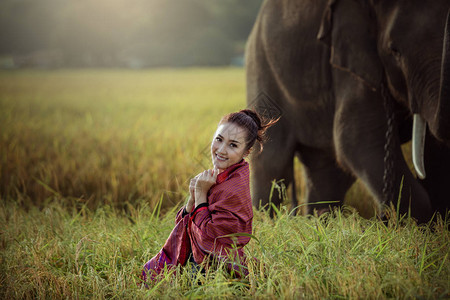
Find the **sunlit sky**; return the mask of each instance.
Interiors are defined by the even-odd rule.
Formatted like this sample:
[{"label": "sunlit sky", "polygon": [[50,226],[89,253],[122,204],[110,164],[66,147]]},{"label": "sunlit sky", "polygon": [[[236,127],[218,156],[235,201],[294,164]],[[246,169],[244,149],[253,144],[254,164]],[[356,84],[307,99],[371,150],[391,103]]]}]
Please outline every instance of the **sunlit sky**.
[{"label": "sunlit sky", "polygon": [[[3,0],[0,4],[0,55],[28,55],[38,51],[60,56],[61,63],[78,64],[119,64],[126,60],[140,61],[144,64],[157,64],[155,56],[162,57],[158,62],[186,65],[199,63],[208,64],[222,64],[237,55],[242,55],[243,46],[256,16],[261,0],[248,0],[243,2],[236,0],[90,0],[71,1],[50,0]],[[180,55],[188,55],[193,57],[181,60]],[[184,48],[183,54],[179,49]]]}]

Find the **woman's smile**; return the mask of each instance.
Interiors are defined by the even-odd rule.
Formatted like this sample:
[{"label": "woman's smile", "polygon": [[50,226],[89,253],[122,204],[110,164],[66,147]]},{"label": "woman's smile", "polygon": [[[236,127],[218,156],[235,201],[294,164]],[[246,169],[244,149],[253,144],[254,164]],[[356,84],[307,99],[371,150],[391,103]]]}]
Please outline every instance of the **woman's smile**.
[{"label": "woman's smile", "polygon": [[223,161],[227,160],[227,158],[222,156],[218,154],[216,154],[216,158],[217,156],[218,160]]}]

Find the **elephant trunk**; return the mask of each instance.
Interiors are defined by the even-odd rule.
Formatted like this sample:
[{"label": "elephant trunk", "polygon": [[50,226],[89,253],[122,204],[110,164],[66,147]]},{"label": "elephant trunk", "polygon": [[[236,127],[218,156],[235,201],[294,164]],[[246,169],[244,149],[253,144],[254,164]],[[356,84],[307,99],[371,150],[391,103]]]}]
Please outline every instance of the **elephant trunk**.
[{"label": "elephant trunk", "polygon": [[[440,89],[437,109],[433,119],[429,123],[430,130],[438,139],[445,142],[450,146],[450,10],[448,10],[444,34],[440,82]],[[416,113],[413,119],[412,150],[412,157],[414,166],[417,174],[420,179],[425,179],[426,176],[424,162],[424,148],[427,123],[422,116]]]},{"label": "elephant trunk", "polygon": [[440,93],[438,105],[434,119],[432,123],[430,123],[430,129],[435,135],[439,139],[445,142],[450,146],[450,9],[447,15],[447,17],[444,36],[444,40],[442,58],[440,85]]}]

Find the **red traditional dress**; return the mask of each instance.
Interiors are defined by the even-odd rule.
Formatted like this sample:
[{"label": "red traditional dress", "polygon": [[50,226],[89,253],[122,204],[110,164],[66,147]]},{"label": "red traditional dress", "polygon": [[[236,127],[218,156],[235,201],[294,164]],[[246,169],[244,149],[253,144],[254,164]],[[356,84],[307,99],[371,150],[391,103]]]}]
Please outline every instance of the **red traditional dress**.
[{"label": "red traditional dress", "polygon": [[184,207],[177,213],[175,226],[160,252],[145,264],[142,276],[144,281],[148,278],[154,281],[163,270],[165,265],[169,269],[177,265],[185,265],[191,254],[198,265],[207,257],[226,262],[228,268],[235,270],[238,275],[246,275],[245,258],[242,247],[246,245],[251,238],[247,236],[223,237],[227,235],[243,233],[252,234],[252,223],[253,215],[249,184],[249,167],[247,161],[242,161],[229,167],[217,176],[217,181],[209,190],[207,196],[207,203],[199,204],[190,214],[185,212]]}]

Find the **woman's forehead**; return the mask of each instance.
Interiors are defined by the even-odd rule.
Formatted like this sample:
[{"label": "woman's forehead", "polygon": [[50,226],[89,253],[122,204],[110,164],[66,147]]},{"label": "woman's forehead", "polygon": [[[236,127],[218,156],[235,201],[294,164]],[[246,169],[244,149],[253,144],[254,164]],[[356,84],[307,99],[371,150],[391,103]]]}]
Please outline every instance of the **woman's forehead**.
[{"label": "woman's forehead", "polygon": [[235,124],[231,123],[224,123],[219,125],[217,129],[216,134],[217,135],[219,134],[225,138],[232,140],[236,140],[238,141],[245,140],[246,134],[246,130],[243,128]]}]

